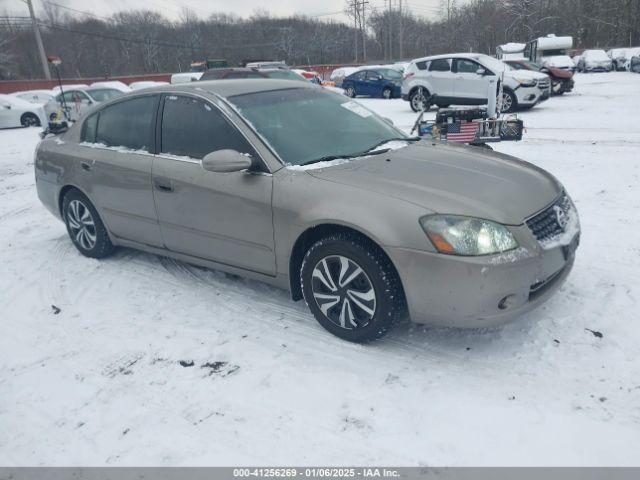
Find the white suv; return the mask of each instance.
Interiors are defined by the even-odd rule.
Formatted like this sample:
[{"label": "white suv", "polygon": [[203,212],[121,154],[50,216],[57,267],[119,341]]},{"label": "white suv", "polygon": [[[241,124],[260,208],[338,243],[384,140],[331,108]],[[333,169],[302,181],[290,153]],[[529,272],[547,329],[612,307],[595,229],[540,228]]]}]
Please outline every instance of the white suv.
[{"label": "white suv", "polygon": [[463,105],[480,105],[488,103],[490,83],[496,81],[496,76],[503,79],[503,96],[501,104],[501,112],[510,112],[520,108],[532,107],[550,96],[550,80],[548,76],[539,72],[524,70],[514,70],[503,62],[487,55],[471,53],[432,56],[413,60],[405,70],[402,88],[402,98],[410,102],[412,109],[417,112],[431,107],[431,102],[441,107],[446,107],[452,104]]}]

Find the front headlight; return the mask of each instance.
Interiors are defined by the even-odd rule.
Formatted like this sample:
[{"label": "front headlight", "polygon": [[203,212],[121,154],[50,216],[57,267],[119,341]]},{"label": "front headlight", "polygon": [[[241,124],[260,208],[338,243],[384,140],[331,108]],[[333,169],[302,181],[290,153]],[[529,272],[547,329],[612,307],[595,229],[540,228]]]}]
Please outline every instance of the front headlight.
[{"label": "front headlight", "polygon": [[478,218],[450,215],[430,215],[420,218],[420,224],[432,243],[440,253],[467,256],[475,256],[499,253],[514,249],[519,245],[509,230],[504,226],[495,222]]},{"label": "front headlight", "polygon": [[533,87],[537,85],[537,80],[535,79],[528,79],[516,78],[516,81],[518,81],[522,87],[528,88],[529,87]]}]

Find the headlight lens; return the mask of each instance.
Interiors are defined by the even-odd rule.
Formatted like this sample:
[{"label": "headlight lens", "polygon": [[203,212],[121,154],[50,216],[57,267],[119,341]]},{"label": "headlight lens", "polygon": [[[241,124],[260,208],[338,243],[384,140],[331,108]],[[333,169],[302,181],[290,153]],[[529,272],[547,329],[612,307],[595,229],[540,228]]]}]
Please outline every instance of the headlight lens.
[{"label": "headlight lens", "polygon": [[537,85],[537,80],[535,79],[528,79],[516,78],[516,79],[520,84],[523,87],[533,87]]},{"label": "headlight lens", "polygon": [[420,223],[426,234],[439,252],[446,254],[469,256],[475,256],[493,254],[507,251],[515,248],[519,245],[509,230],[504,226],[492,221],[477,218],[451,215],[431,215],[420,218]]}]

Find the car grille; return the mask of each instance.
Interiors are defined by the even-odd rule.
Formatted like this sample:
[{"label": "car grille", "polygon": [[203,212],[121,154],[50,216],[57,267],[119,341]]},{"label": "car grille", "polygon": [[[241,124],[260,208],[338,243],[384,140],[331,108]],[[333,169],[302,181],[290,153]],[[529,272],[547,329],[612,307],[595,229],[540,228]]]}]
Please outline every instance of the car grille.
[{"label": "car grille", "polygon": [[550,82],[548,78],[544,79],[543,79],[538,82],[538,85],[540,89],[545,90],[549,88],[550,84]]},{"label": "car grille", "polygon": [[551,239],[563,233],[566,225],[566,221],[561,224],[561,218],[568,219],[570,215],[573,215],[572,203],[568,195],[564,193],[550,206],[541,212],[528,219],[526,223],[529,228],[540,243]]}]

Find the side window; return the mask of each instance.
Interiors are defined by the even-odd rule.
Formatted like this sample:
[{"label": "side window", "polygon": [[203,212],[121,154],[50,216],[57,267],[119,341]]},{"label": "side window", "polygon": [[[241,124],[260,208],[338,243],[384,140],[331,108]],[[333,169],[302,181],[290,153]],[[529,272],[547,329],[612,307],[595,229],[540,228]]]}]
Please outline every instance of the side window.
[{"label": "side window", "polygon": [[98,120],[98,113],[96,113],[87,118],[84,122],[82,128],[81,136],[81,140],[84,142],[94,143],[96,139],[97,128]]},{"label": "side window", "polygon": [[366,79],[369,80],[376,80],[381,76],[379,72],[378,71],[370,70],[366,72]]},{"label": "side window", "polygon": [[115,147],[120,146],[135,150],[144,150],[152,153],[155,122],[154,123],[158,95],[149,95],[120,102],[102,109],[99,113],[96,142]]},{"label": "side window", "polygon": [[474,73],[474,75],[481,66],[475,62],[471,60],[458,58],[459,59],[454,59],[455,67],[455,71],[458,73]]},{"label": "side window", "polygon": [[429,67],[429,71],[433,71],[446,72],[450,71],[450,64],[448,59],[435,59],[437,60],[432,60]]},{"label": "side window", "polygon": [[422,61],[420,62],[416,62],[416,67],[420,70],[426,70],[427,68],[427,61]]},{"label": "side window", "polygon": [[181,156],[186,156],[197,159],[202,159],[207,154],[218,150],[231,149],[256,156],[255,152],[236,128],[215,108],[209,104],[191,97],[170,95],[165,97],[162,119],[161,136],[162,134],[161,152]]},{"label": "side window", "polygon": [[366,76],[367,71],[361,71],[352,75],[352,79],[360,81],[364,80]]}]

